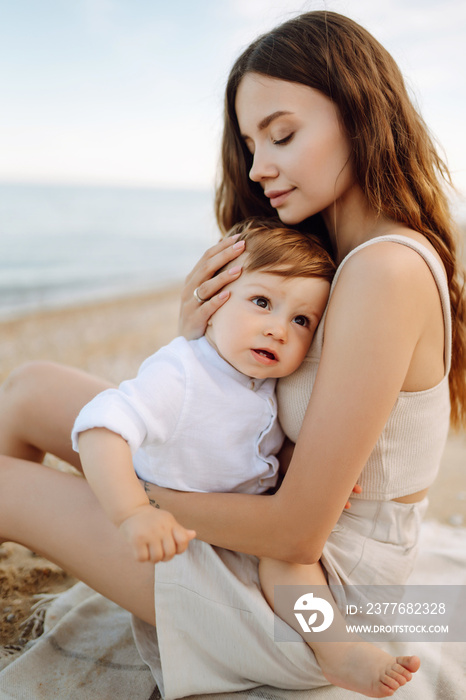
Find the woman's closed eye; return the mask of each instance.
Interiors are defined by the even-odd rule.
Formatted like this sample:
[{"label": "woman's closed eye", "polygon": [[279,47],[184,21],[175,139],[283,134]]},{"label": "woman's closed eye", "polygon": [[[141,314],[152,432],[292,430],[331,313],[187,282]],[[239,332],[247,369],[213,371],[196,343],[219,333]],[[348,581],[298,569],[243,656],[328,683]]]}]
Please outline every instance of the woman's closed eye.
[{"label": "woman's closed eye", "polygon": [[278,139],[276,139],[272,138],[272,143],[275,145],[284,145],[288,143],[293,139],[294,134],[293,132],[282,138]]},{"label": "woman's closed eye", "polygon": [[269,300],[265,297],[259,296],[251,298],[253,299],[250,300],[255,304],[261,308],[265,309],[269,309],[270,308],[270,304]]}]

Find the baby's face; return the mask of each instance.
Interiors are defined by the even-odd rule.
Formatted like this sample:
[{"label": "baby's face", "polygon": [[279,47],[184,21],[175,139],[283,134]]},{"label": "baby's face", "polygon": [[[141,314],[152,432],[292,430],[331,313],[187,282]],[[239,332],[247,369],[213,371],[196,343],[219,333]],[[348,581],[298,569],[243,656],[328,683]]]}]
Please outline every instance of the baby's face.
[{"label": "baby's face", "polygon": [[306,355],[328,299],[331,284],[323,278],[287,277],[261,271],[243,272],[239,279],[229,285],[230,298],[210,319],[206,333],[206,337],[224,359],[245,375],[256,378],[283,377],[297,369]]}]

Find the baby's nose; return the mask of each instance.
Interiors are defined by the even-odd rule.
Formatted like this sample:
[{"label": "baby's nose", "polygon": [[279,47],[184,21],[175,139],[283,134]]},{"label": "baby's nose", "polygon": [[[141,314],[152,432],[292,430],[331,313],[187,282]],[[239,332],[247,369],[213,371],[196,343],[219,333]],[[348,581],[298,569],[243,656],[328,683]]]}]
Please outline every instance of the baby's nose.
[{"label": "baby's nose", "polygon": [[287,338],[287,334],[286,325],[278,320],[273,321],[275,322],[269,324],[266,330],[265,334],[283,342],[286,342]]}]

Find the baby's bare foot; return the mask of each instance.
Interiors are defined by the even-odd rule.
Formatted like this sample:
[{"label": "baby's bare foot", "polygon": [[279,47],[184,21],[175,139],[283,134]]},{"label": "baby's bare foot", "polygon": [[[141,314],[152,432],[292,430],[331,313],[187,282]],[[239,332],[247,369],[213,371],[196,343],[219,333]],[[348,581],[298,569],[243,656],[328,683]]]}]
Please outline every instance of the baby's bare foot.
[{"label": "baby's bare foot", "polygon": [[320,644],[313,648],[315,654],[324,675],[331,684],[375,698],[380,698],[392,696],[398,688],[406,684],[420,667],[420,659],[415,656],[406,656],[394,657],[369,643],[363,642]]}]

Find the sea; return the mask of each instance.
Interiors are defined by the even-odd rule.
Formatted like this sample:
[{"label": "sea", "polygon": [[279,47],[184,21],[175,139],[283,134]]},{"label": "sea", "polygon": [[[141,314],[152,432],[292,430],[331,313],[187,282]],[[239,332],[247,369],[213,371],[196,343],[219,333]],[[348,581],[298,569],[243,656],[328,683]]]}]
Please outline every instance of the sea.
[{"label": "sea", "polygon": [[204,251],[218,239],[213,212],[213,191],[201,191],[119,187],[0,184],[0,320],[10,319],[41,310],[59,308],[154,291],[183,280]]},{"label": "sea", "polygon": [[[183,280],[204,251],[219,238],[213,215],[213,191],[87,186],[74,186],[15,184],[0,184],[0,321],[39,311],[128,296],[157,290]],[[465,232],[466,206],[464,197],[455,206],[457,216]]]}]

